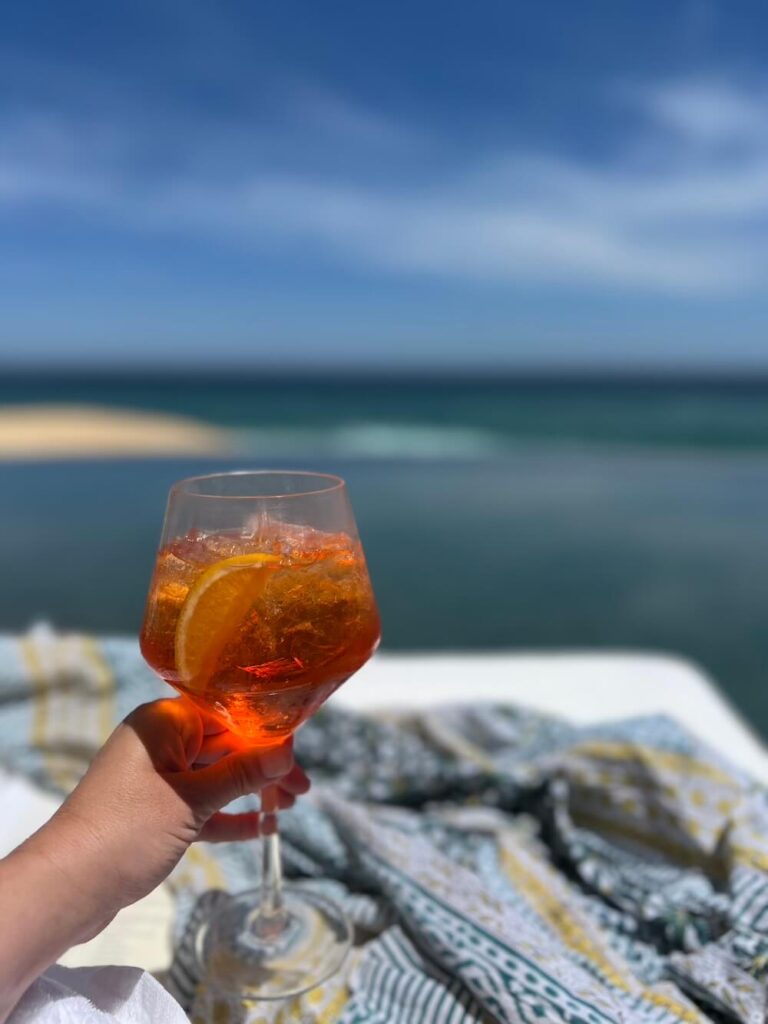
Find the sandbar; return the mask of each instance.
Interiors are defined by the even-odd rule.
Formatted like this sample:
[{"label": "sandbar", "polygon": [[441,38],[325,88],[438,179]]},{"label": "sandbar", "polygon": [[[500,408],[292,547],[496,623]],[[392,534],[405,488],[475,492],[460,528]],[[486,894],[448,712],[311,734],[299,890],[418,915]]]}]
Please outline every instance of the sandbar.
[{"label": "sandbar", "polygon": [[190,418],[160,413],[82,405],[29,404],[0,407],[0,460],[48,459],[52,458],[123,457],[228,454],[236,449],[235,432]]}]

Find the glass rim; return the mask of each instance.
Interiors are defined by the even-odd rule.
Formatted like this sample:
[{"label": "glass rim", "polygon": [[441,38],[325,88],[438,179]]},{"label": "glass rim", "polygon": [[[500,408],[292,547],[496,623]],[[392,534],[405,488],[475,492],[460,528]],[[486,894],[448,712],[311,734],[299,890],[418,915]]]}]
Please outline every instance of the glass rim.
[{"label": "glass rim", "polygon": [[[187,477],[177,481],[170,487],[170,495],[184,494],[186,497],[200,499],[252,501],[277,500],[312,497],[345,489],[345,481],[337,475],[309,470],[271,469],[253,470],[243,469],[241,470],[221,471]],[[195,489],[190,485],[201,484],[206,481],[226,478],[265,477],[270,476],[312,479],[326,482],[325,486],[309,487],[300,491],[256,494],[217,494]]]}]

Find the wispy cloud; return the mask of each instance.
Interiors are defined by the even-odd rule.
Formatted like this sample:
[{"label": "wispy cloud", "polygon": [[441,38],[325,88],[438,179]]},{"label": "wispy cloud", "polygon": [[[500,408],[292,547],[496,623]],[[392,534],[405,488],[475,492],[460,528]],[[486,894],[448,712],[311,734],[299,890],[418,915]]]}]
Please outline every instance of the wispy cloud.
[{"label": "wispy cloud", "polygon": [[[269,166],[269,131],[262,128],[255,139],[243,128],[230,151],[238,157],[203,172],[196,153],[222,144],[213,125],[179,150],[173,172],[161,165],[139,173],[131,160],[132,128],[123,136],[93,121],[79,123],[18,112],[0,123],[0,207],[19,210],[31,205],[82,212],[131,230],[192,232],[249,244],[311,245],[345,261],[387,273],[442,276],[499,283],[539,282],[573,286],[707,294],[735,293],[768,285],[768,97],[721,79],[694,79],[641,87],[624,94],[631,126],[610,159],[592,163],[529,151],[498,151],[480,160],[444,163],[437,139],[431,174],[409,163],[414,131],[328,91],[303,87],[295,93],[297,120],[310,143],[323,133],[331,139],[331,154],[316,162],[309,144],[305,158],[286,168]],[[388,178],[359,160],[359,150],[373,148],[392,172]]]},{"label": "wispy cloud", "polygon": [[768,127],[768,92],[758,87],[749,91],[737,87],[726,79],[694,78],[638,90],[638,101],[658,124],[665,126],[685,140],[700,143],[710,147],[745,143],[751,148],[765,149],[766,131]]},{"label": "wispy cloud", "polygon": [[287,90],[287,104],[289,113],[300,118],[304,125],[313,131],[325,133],[334,140],[343,144],[390,147],[418,143],[418,135],[393,119],[343,95],[335,90],[315,82],[296,80],[289,84]]}]

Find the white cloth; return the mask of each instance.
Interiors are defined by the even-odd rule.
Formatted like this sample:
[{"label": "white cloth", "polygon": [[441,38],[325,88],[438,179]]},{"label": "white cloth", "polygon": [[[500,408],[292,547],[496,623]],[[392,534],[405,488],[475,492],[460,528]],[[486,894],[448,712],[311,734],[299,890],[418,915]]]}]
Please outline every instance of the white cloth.
[{"label": "white cloth", "polygon": [[71,968],[54,965],[31,985],[9,1018],[7,1024],[119,1024],[189,1024],[188,1019],[181,1007],[151,975],[139,968],[110,966]]}]

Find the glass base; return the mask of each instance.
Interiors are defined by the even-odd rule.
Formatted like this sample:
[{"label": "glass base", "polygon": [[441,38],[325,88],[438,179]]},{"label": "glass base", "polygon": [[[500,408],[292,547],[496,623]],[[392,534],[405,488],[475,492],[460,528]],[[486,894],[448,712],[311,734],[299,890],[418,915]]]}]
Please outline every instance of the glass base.
[{"label": "glass base", "polygon": [[286,887],[283,892],[284,926],[272,927],[257,916],[260,894],[258,889],[248,890],[231,896],[202,927],[197,937],[197,953],[204,976],[204,983],[231,996],[253,1001],[279,999],[301,994],[326,980],[339,969],[351,945],[352,934],[349,922],[342,910],[332,901],[308,888]]}]

